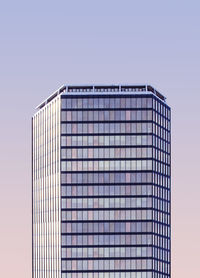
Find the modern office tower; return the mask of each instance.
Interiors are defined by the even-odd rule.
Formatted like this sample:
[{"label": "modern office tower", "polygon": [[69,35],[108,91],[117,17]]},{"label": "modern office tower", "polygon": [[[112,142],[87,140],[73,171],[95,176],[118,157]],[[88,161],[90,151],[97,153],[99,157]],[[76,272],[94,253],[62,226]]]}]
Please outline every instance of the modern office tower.
[{"label": "modern office tower", "polygon": [[132,86],[127,85],[113,86],[64,86],[57,91],[38,106],[32,122],[32,177],[33,239],[32,243],[33,251],[33,278],[165,278],[170,277],[170,197],[171,193],[170,178],[170,109],[166,102],[165,97],[149,85]]}]

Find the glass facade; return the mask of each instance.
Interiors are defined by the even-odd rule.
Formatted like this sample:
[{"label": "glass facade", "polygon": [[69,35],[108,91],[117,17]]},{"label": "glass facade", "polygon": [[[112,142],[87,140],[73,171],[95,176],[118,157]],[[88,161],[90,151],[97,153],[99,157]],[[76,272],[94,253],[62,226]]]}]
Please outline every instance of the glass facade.
[{"label": "glass facade", "polygon": [[32,258],[33,278],[39,278],[48,277],[61,278],[61,233],[60,200],[61,196],[60,191],[60,97],[57,97],[42,109],[35,114],[32,120]]},{"label": "glass facade", "polygon": [[[41,273],[48,269],[48,265],[41,265],[44,259],[48,262],[50,258],[42,250],[46,248],[52,248],[51,244],[57,248],[58,255],[50,259],[55,261],[56,273],[45,276],[36,275],[33,277],[89,278],[163,278],[170,277],[170,212],[171,189],[170,180],[170,109],[164,100],[149,91],[144,91],[119,94],[118,93],[72,93],[68,87],[68,92],[60,95],[40,109],[33,122],[33,153],[38,154],[32,157],[36,164],[33,168],[33,205],[33,215],[33,227],[40,225],[39,231],[33,230],[33,251],[33,266]],[[49,184],[57,189],[56,199],[59,203],[54,212],[58,217],[57,222],[48,215],[46,219],[54,226],[54,222],[58,224],[56,232],[59,241],[51,241],[50,246],[44,246],[42,241],[49,232],[40,231],[45,222],[45,215],[49,213],[50,193],[46,195],[40,191],[45,189],[44,179],[49,180]],[[56,117],[55,124],[57,128],[55,132],[51,131],[52,120],[48,126],[48,117],[42,116],[53,101],[58,102],[54,112],[49,112],[50,118]],[[48,176],[48,167],[56,168],[57,182],[53,183],[50,179],[51,172]],[[42,124],[46,125],[46,133],[50,127],[51,138],[42,139],[41,129],[45,130]],[[48,151],[57,153],[56,162],[48,158]],[[38,259],[38,247],[42,253]]]}]

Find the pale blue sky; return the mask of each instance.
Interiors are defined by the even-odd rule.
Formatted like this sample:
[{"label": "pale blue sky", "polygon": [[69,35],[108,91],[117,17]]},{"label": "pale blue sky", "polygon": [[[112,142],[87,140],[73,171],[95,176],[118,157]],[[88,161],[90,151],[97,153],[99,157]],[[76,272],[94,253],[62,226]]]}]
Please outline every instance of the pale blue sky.
[{"label": "pale blue sky", "polygon": [[[0,120],[1,128],[0,165],[1,169],[0,208],[2,225],[0,241],[1,251],[0,260],[3,266],[1,270],[5,277],[12,277],[13,270],[21,278],[30,277],[31,253],[31,166],[31,117],[34,112],[34,107],[61,85],[65,83],[79,84],[92,83],[148,83],[153,85],[165,95],[169,104],[172,108],[172,130],[173,214],[173,277],[200,277],[199,263],[200,243],[199,239],[200,227],[199,219],[200,205],[199,200],[200,190],[198,173],[200,164],[199,158],[200,154],[200,114],[199,110],[200,94],[200,15],[200,1],[143,1],[114,0],[88,1],[39,1],[34,1],[2,1],[0,5],[0,89],[1,99]],[[10,269],[10,253],[17,258]]]}]

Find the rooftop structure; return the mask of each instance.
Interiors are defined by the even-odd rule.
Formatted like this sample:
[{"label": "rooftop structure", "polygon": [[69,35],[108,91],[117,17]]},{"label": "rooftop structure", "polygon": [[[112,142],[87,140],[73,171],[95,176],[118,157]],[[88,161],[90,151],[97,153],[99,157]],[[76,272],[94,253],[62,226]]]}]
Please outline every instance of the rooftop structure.
[{"label": "rooftop structure", "polygon": [[74,93],[76,94],[79,93],[86,95],[88,95],[92,94],[96,95],[100,93],[107,94],[105,93],[109,92],[109,95],[113,93],[115,94],[120,92],[121,94],[126,93],[137,92],[140,93],[148,93],[150,92],[157,96],[160,99],[165,102],[166,101],[166,97],[165,97],[154,88],[152,86],[148,85],[63,85],[46,99],[36,107],[36,109],[40,109],[43,107],[59,94],[67,94],[69,93],[70,95]]}]

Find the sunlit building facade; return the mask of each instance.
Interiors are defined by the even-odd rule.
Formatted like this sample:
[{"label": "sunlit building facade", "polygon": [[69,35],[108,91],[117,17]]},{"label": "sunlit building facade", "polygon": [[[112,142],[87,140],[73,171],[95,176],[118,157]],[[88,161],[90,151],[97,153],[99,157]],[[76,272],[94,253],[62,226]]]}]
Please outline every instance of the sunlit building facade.
[{"label": "sunlit building facade", "polygon": [[166,103],[165,97],[149,85],[131,86],[127,85],[113,86],[63,86],[46,100],[39,105],[32,121],[32,150],[33,242],[33,278],[170,278],[171,266],[171,170],[170,151],[171,147],[170,116],[170,108]]}]

